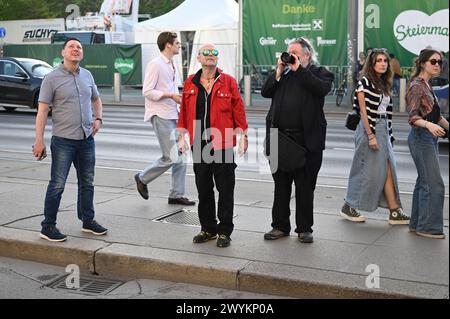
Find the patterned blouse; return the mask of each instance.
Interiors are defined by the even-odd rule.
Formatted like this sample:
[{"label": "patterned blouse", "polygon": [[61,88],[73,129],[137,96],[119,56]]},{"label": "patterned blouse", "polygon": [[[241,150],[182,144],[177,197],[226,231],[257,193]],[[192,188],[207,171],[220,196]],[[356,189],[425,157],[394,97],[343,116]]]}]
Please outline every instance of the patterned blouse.
[{"label": "patterned blouse", "polygon": [[414,125],[417,120],[423,119],[432,111],[434,103],[435,98],[434,93],[430,87],[424,79],[419,77],[415,77],[411,82],[408,88],[406,95],[406,101],[409,114],[409,119],[408,121],[410,125]]}]

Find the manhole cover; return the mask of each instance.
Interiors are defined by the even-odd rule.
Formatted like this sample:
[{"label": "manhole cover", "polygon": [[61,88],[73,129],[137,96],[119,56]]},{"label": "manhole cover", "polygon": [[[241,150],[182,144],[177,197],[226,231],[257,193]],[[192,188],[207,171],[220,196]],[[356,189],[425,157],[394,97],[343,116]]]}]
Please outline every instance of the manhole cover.
[{"label": "manhole cover", "polygon": [[200,226],[200,223],[197,210],[191,209],[180,209],[176,211],[166,215],[159,217],[153,220],[160,222],[169,223],[182,224],[189,225]]},{"label": "manhole cover", "polygon": [[66,283],[66,279],[69,275],[66,275],[47,285],[49,288],[58,289],[62,289],[71,291],[77,293],[82,293],[92,295],[105,295],[120,286],[125,282],[122,281],[115,280],[109,279],[98,278],[91,276],[80,276],[79,288],[69,288]]}]

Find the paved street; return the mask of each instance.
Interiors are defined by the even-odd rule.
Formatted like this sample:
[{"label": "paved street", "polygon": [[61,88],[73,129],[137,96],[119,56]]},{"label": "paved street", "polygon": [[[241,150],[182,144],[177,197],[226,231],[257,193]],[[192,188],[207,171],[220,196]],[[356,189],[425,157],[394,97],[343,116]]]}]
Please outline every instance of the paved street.
[{"label": "paved street", "polygon": [[[75,284],[75,280],[66,280],[72,273],[64,268],[35,262],[0,257],[0,285],[9,289],[0,289],[0,299],[57,299],[91,299],[95,298],[112,299],[116,298],[129,299],[245,299],[277,299],[279,296],[240,292],[235,290],[221,289],[167,281],[145,279],[125,280],[106,278],[80,273],[82,279],[100,282],[106,280],[118,287],[109,293],[105,290],[90,288],[80,280],[80,286],[84,284],[85,288],[81,291],[74,288],[70,289],[70,284]],[[54,285],[59,281],[63,285]]]},{"label": "paved street", "polygon": [[[150,124],[142,122],[143,110],[142,106],[112,105],[110,96],[105,96],[104,127],[96,138],[97,163],[95,204],[98,220],[110,229],[108,236],[99,238],[82,234],[75,213],[76,178],[72,169],[62,203],[57,226],[70,237],[66,243],[52,244],[39,239],[43,200],[49,176],[50,156],[42,162],[36,162],[31,156],[31,148],[34,138],[34,123],[35,111],[22,109],[14,113],[0,112],[0,255],[64,266],[77,263],[84,271],[92,271],[109,278],[141,279],[148,278],[275,295],[303,298],[320,297],[343,298],[413,297],[428,298],[448,298],[448,239],[439,241],[420,238],[407,231],[407,227],[387,226],[387,210],[380,210],[366,215],[370,218],[366,223],[357,225],[349,223],[337,215],[343,200],[353,152],[353,134],[343,127],[345,109],[329,108],[327,114],[328,125],[327,146],[315,196],[315,243],[310,246],[300,244],[293,232],[290,237],[274,242],[265,242],[261,237],[270,227],[270,213],[273,197],[273,185],[266,161],[260,154],[265,115],[264,104],[247,113],[251,129],[249,155],[238,163],[235,203],[235,230],[231,247],[219,250],[214,243],[192,245],[192,237],[198,230],[195,211],[180,212],[181,221],[175,222],[164,218],[182,208],[167,205],[167,195],[170,184],[170,174],[165,174],[149,185],[150,201],[144,201],[136,194],[133,174],[158,157],[158,145]],[[395,150],[399,175],[401,196],[406,212],[410,210],[412,190],[417,175],[405,140],[409,129],[404,116],[398,116],[394,123],[396,139]],[[448,142],[442,142],[440,150],[440,164],[446,186],[445,209],[445,232],[448,237]],[[367,286],[366,281],[370,264],[379,267],[381,283],[379,288],[374,289]],[[189,164],[186,186],[188,197],[197,199],[192,169]],[[46,140],[49,147],[50,125],[47,125]],[[229,295],[233,298],[248,298],[244,295]]]}]

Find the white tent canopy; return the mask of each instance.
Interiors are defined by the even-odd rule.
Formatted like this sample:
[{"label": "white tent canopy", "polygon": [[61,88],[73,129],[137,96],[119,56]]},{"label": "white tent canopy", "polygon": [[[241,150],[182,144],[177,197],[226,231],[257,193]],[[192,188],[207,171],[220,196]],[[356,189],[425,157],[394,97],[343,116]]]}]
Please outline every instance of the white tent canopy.
[{"label": "white tent canopy", "polygon": [[[219,66],[225,72],[235,76],[237,67],[238,26],[239,12],[239,5],[233,0],[186,0],[176,8],[166,14],[159,17],[136,24],[134,28],[135,38],[135,43],[143,43],[143,70],[148,62],[159,54],[159,51],[156,44],[156,40],[159,33],[165,31],[179,32],[186,31],[195,31],[192,53],[189,66],[189,74],[195,73],[200,67],[196,58],[199,46],[204,43],[210,42],[214,43],[219,51]],[[181,71],[181,55],[174,56],[180,73]]]}]

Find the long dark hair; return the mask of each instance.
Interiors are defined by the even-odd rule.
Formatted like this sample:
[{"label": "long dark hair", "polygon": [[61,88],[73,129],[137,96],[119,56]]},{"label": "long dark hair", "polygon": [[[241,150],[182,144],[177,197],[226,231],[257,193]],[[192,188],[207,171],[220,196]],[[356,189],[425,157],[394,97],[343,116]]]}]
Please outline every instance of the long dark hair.
[{"label": "long dark hair", "polygon": [[422,64],[428,61],[432,55],[437,54],[439,54],[442,60],[442,53],[434,49],[424,49],[422,50],[421,50],[419,55],[414,61],[413,67],[414,69],[411,76],[411,80],[419,75],[423,68]]},{"label": "long dark hair", "polygon": [[[383,93],[390,96],[391,95],[391,91],[393,79],[393,73],[391,67],[390,58],[386,50],[382,49],[373,49],[369,56],[367,58],[360,76],[366,76],[368,79],[380,93]],[[387,71],[379,77],[374,69],[378,55],[383,55],[386,57],[388,64]]]}]

